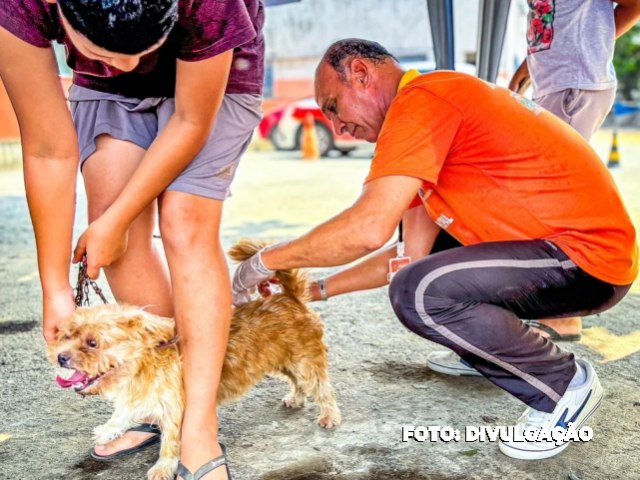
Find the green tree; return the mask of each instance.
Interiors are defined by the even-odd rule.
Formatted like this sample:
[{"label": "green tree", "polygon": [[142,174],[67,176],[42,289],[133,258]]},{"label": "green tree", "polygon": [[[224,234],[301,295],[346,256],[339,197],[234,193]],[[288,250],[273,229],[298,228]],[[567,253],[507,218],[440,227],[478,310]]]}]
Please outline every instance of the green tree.
[{"label": "green tree", "polygon": [[614,56],[613,60],[618,80],[618,92],[623,100],[632,100],[640,94],[640,24],[636,24],[631,30],[617,40],[615,47]]}]

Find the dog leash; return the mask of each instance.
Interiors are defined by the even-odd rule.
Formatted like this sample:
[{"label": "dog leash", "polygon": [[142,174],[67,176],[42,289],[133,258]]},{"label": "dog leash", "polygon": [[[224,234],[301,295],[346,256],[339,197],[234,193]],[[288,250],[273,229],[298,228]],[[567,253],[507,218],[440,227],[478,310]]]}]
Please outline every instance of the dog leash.
[{"label": "dog leash", "polygon": [[79,265],[78,277],[77,281],[75,301],[76,306],[79,307],[90,306],[90,297],[89,299],[90,292],[89,287],[91,287],[104,303],[108,303],[106,298],[101,289],[96,282],[88,277],[86,271],[86,257],[83,258]]},{"label": "dog leash", "polygon": [[[96,282],[88,277],[86,271],[86,257],[84,257],[79,266],[77,285],[76,290],[75,303],[77,307],[86,307],[90,306],[90,286],[99,297],[106,305],[108,302],[100,287],[98,286]],[[176,335],[174,337],[157,345],[157,349],[165,349],[177,345],[180,336]]]}]

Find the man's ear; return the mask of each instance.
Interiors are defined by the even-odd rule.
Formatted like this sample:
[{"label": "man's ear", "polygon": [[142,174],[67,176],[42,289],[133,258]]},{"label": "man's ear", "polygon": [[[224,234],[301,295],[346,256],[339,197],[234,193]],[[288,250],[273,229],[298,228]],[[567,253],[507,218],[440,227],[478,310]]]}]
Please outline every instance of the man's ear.
[{"label": "man's ear", "polygon": [[352,81],[358,86],[365,88],[368,87],[371,80],[371,65],[365,61],[359,58],[356,58],[351,61],[350,68],[349,68]]}]

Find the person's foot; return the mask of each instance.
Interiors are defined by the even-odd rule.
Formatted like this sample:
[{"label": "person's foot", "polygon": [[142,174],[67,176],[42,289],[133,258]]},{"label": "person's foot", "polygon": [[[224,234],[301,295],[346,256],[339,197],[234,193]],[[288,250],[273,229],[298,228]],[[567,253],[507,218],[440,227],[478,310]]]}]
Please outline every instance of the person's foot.
[{"label": "person's foot", "polygon": [[[576,431],[581,428],[599,406],[603,395],[603,390],[593,367],[586,361],[577,359],[585,373],[586,379],[581,385],[569,388],[557,404],[553,412],[549,413],[538,411],[528,407],[516,423],[516,429],[535,428],[533,429],[549,431],[558,427],[566,430],[571,422]],[[499,441],[499,449],[507,456],[518,459],[534,460],[547,458],[557,455],[569,446],[570,441],[555,441],[543,439],[531,441]]]},{"label": "person's foot", "polygon": [[472,367],[454,352],[449,350],[450,351],[435,351],[428,355],[427,360],[427,365],[431,370],[449,375],[464,376],[482,376],[482,374]]},{"label": "person's foot", "polygon": [[579,317],[570,317],[566,318],[533,320],[524,321],[532,328],[542,336],[548,338],[553,341],[579,341],[582,336],[582,319]]},{"label": "person's foot", "polygon": [[[186,468],[192,472],[196,472],[201,467],[223,454],[221,445],[218,442],[217,438],[211,438],[204,435],[199,435],[188,439],[182,438],[181,445],[180,461]],[[221,465],[202,477],[202,480],[230,480],[227,474],[227,468]],[[180,475],[176,479],[185,480]],[[196,448],[190,447],[190,445],[196,446]]]},{"label": "person's foot", "polygon": [[92,448],[95,454],[100,457],[109,457],[116,454],[139,446],[144,443],[152,437],[159,435],[158,433],[154,433],[135,431],[127,431],[120,437],[106,444],[97,444]]}]

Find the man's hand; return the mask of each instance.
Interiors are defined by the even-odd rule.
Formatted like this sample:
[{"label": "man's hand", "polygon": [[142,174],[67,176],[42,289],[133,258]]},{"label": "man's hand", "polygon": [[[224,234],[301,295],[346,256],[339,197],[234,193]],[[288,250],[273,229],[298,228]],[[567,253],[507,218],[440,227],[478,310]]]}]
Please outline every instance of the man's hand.
[{"label": "man's hand", "polygon": [[55,341],[56,335],[59,327],[75,310],[74,292],[70,285],[60,291],[49,294],[43,292],[43,332],[45,340],[48,345],[52,345]]},{"label": "man's hand", "polygon": [[108,266],[116,261],[123,255],[127,248],[128,234],[127,230],[114,226],[104,215],[93,222],[92,222],[78,240],[77,244],[74,251],[73,263],[77,263],[81,261],[86,254],[87,260],[87,276],[92,279],[98,278],[101,268]]},{"label": "man's hand", "polygon": [[265,267],[262,261],[261,255],[264,249],[263,249],[239,265],[235,272],[232,284],[233,296],[233,305],[237,307],[249,302],[251,300],[253,292],[258,285],[273,276],[275,272]]},{"label": "man's hand", "polygon": [[529,87],[531,83],[526,57],[520,66],[516,71],[513,76],[511,80],[508,88],[513,91],[521,95],[523,95]]}]

